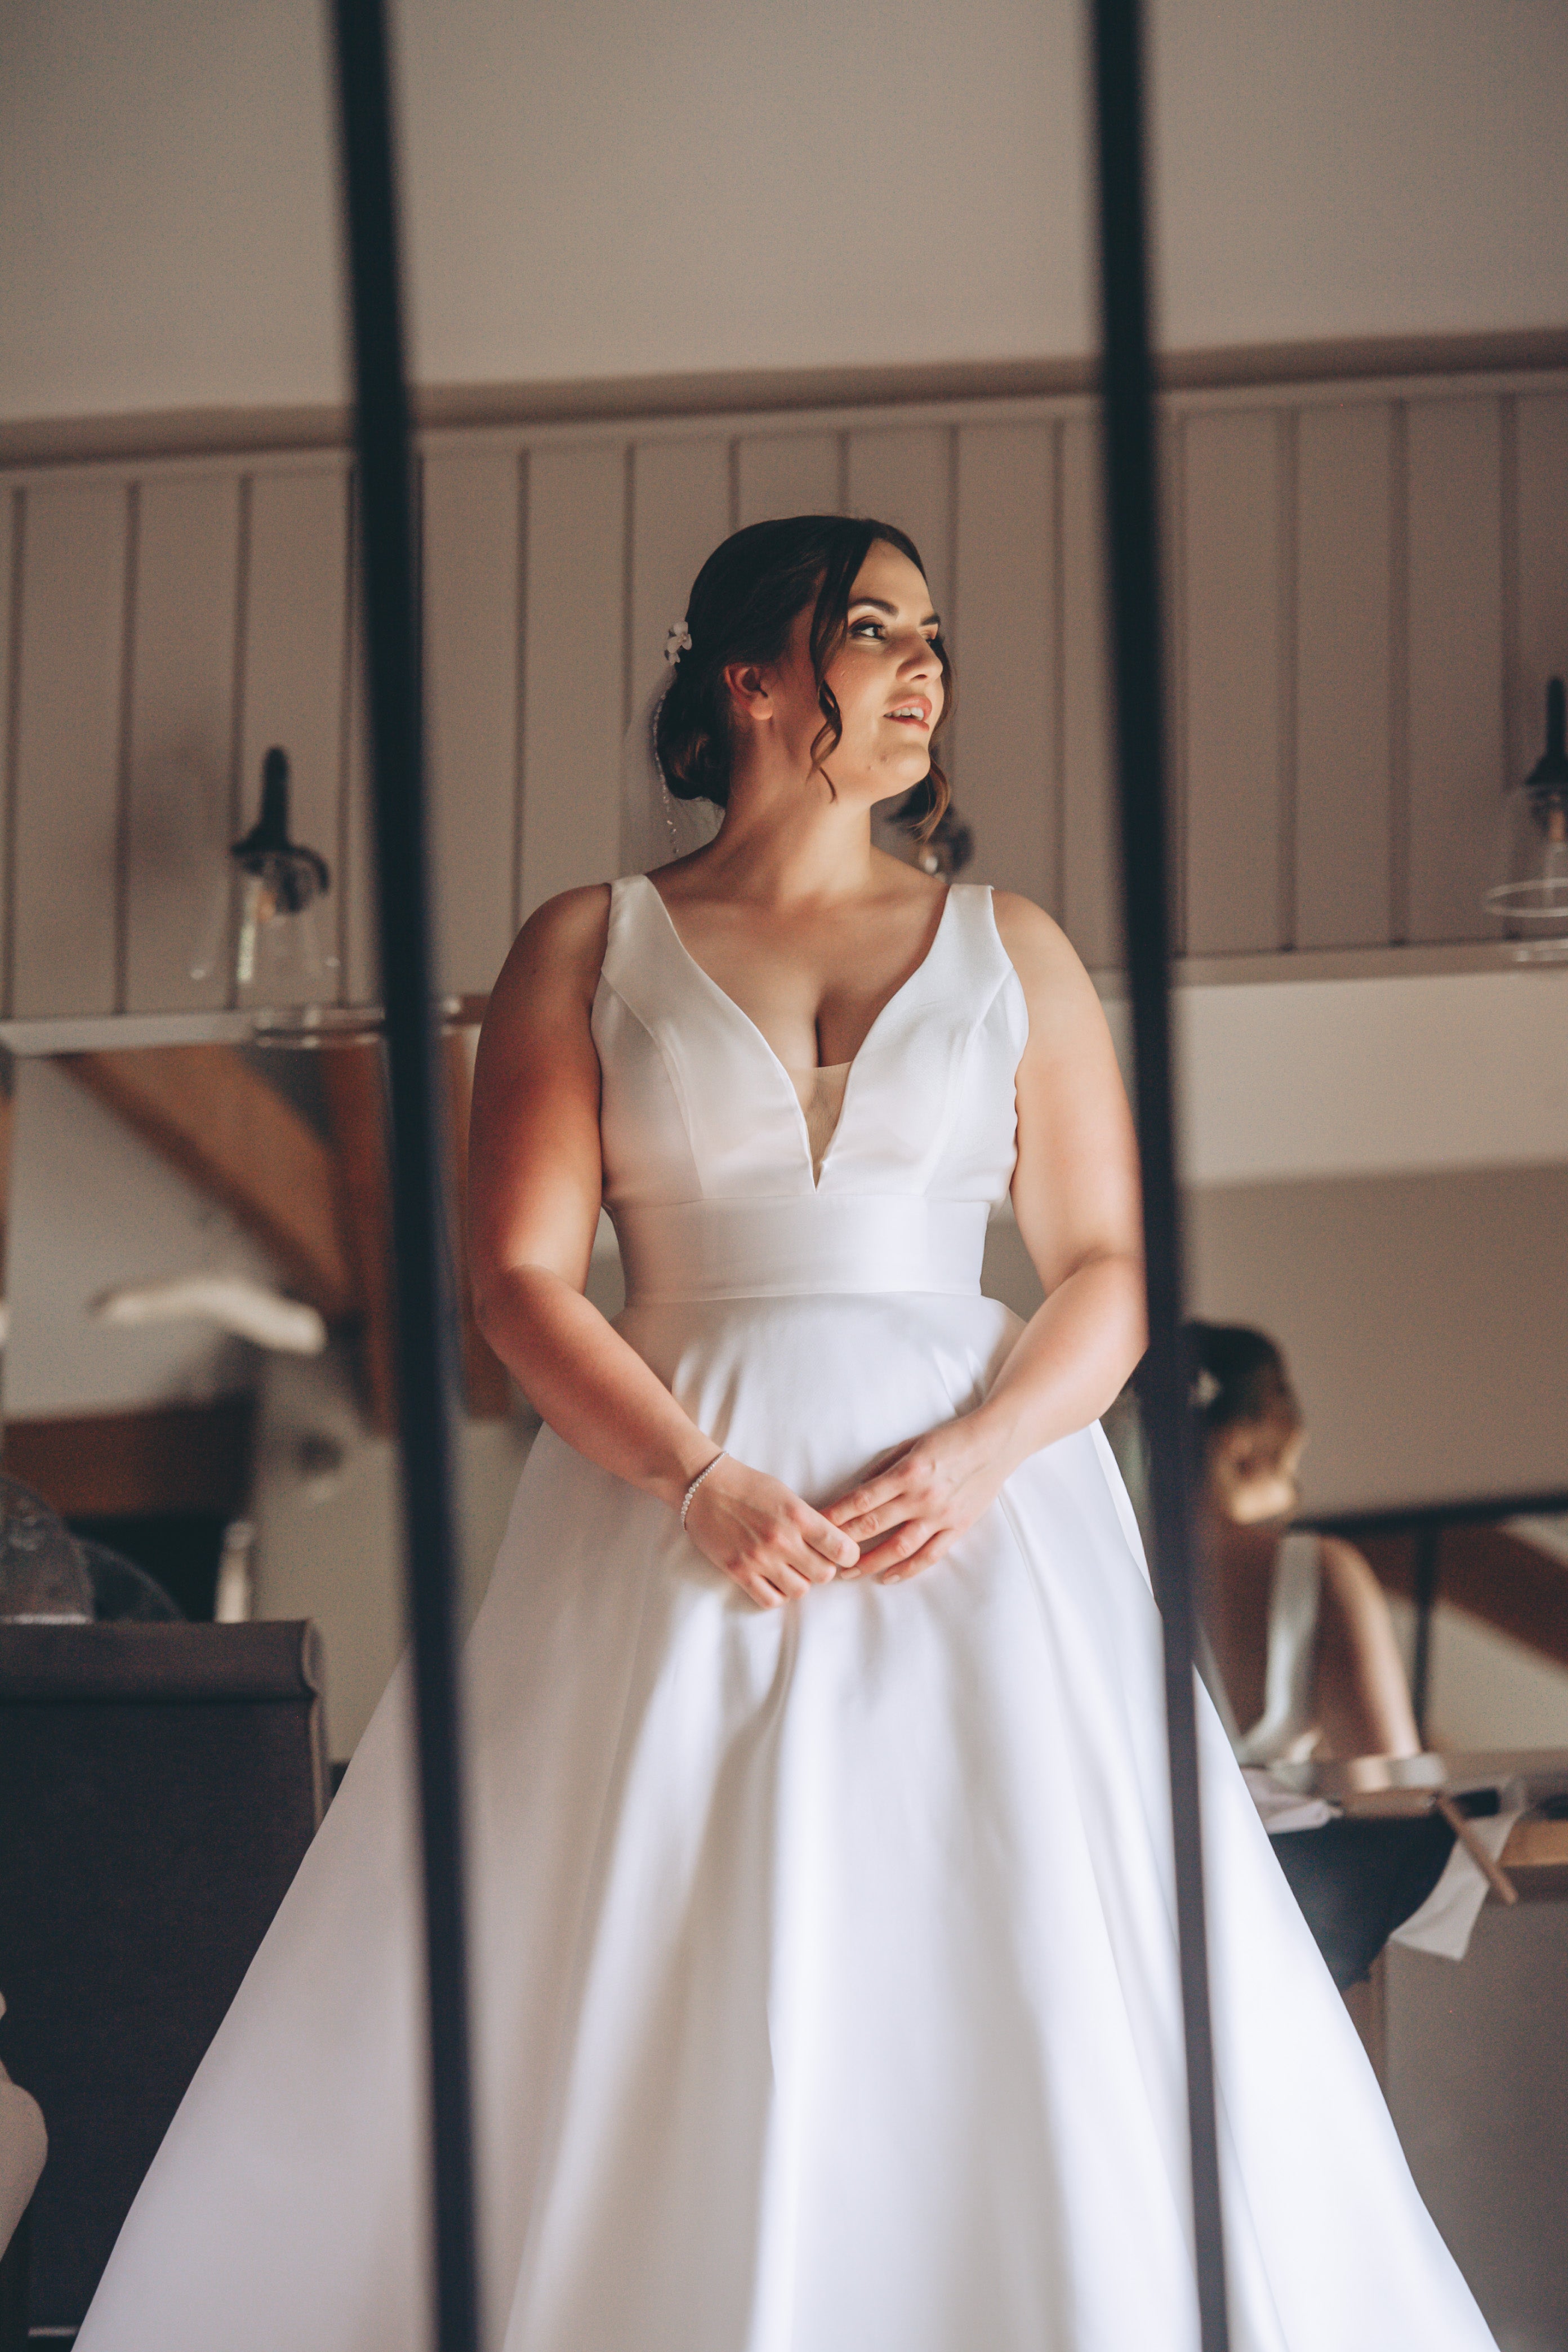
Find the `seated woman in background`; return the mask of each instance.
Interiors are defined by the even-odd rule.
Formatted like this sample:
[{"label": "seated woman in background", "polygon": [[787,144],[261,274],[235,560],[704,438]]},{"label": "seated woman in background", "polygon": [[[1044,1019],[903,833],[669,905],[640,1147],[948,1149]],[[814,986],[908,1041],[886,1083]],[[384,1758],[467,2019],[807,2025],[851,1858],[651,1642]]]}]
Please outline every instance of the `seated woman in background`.
[{"label": "seated woman in background", "polygon": [[1195,1369],[1194,1397],[1203,1475],[1197,1509],[1199,1612],[1214,1659],[1213,1693],[1243,1764],[1373,1755],[1413,1757],[1421,1746],[1387,1601],[1366,1559],[1342,1539],[1287,1530],[1299,1501],[1297,1472],[1308,1433],[1280,1350],[1264,1333],[1245,1327],[1193,1322],[1185,1327]]}]

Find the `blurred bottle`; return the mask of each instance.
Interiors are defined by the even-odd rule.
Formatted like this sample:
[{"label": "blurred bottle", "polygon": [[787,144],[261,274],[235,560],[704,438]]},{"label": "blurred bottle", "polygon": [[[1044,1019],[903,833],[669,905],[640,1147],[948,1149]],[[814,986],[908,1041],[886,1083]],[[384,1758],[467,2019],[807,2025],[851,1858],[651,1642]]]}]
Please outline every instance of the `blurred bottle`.
[{"label": "blurred bottle", "polygon": [[256,1533],[253,1522],[235,1519],[225,1528],[216,1583],[214,1615],[219,1623],[240,1623],[249,1622],[253,1614],[254,1594],[251,1562]]}]

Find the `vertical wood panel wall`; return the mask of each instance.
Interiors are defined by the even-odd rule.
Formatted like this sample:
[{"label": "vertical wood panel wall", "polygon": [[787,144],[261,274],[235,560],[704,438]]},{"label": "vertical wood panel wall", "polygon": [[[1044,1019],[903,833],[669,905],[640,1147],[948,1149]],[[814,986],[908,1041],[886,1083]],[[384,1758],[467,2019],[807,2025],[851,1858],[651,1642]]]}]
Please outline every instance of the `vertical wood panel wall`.
[{"label": "vertical wood panel wall", "polygon": [[1391,774],[1393,443],[1389,410],[1384,403],[1305,411],[1297,420],[1296,485],[1295,770],[1293,804],[1294,945],[1306,949],[1371,948],[1394,937]]},{"label": "vertical wood panel wall", "polygon": [[[975,833],[974,876],[1026,892],[1058,915],[1092,968],[1118,962],[1096,425],[1090,403],[1068,397],[871,413],[446,432],[427,437],[420,481],[437,896],[443,985],[456,993],[487,989],[517,925],[545,896],[617,870],[623,734],[661,674],[664,636],[706,551],[738,524],[802,509],[872,512],[901,524],[921,544],[960,666],[963,698],[948,752],[959,806]],[[1568,667],[1568,385],[1542,379],[1171,394],[1162,422],[1181,947],[1205,959],[1486,940],[1479,901],[1498,841],[1500,795],[1538,752],[1546,677]],[[357,1003],[375,995],[352,471],[346,453],[315,453],[22,471],[0,480],[0,711],[5,711],[0,917],[5,1013],[16,1018],[186,1010],[226,1002],[224,966],[200,941],[226,914],[223,849],[253,816],[263,753],[281,742],[293,762],[295,829],[333,865],[329,992]]]},{"label": "vertical wood panel wall", "polygon": [[144,480],[138,488],[135,589],[128,726],[130,746],[125,868],[126,936],[125,1008],[132,1012],[223,1005],[227,992],[219,952],[225,942],[224,853],[240,828],[237,789],[237,635],[240,607],[242,497],[237,478],[216,475]]}]

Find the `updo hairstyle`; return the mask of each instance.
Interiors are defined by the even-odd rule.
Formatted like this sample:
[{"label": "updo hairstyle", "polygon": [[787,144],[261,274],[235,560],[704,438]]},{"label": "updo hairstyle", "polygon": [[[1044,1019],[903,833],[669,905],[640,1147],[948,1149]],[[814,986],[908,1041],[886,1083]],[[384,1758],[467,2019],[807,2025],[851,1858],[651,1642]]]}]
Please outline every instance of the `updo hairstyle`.
[{"label": "updo hairstyle", "polygon": [[1266,1334],[1248,1327],[1215,1325],[1194,1319],[1184,1326],[1192,1380],[1191,1399],[1195,1425],[1205,1441],[1235,1424],[1282,1419],[1294,1430],[1301,1428],[1303,1417],[1280,1349]]},{"label": "updo hairstyle", "polygon": [[[728,803],[731,754],[731,704],[722,672],[733,663],[766,667],[783,659],[798,614],[812,608],[809,649],[824,724],[810,747],[815,768],[842,740],[842,717],[825,675],[846,640],[851,590],[871,547],[880,541],[894,547],[924,574],[925,568],[914,542],[898,527],[870,520],[813,515],[763,521],[745,527],[723,541],[705,562],[692,586],[685,617],[691,642],[682,653],[658,714],[654,743],[668,790],[677,798]],[[947,778],[933,757],[928,776],[902,801],[898,814],[923,843],[938,825],[951,797]],[[940,635],[935,642],[943,684],[943,707],[938,732],[952,716],[957,687],[947,649]]]}]

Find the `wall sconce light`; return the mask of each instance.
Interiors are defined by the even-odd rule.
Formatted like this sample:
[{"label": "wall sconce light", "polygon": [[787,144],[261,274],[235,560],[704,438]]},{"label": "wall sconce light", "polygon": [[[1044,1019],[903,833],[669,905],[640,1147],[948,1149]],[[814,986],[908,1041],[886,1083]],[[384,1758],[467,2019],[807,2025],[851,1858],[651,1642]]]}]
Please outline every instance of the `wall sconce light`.
[{"label": "wall sconce light", "polygon": [[289,835],[289,761],[282,748],[272,747],[264,759],[262,802],[258,823],[229,852],[240,877],[240,908],[236,956],[236,985],[241,1002],[289,1004],[321,994],[326,970],[314,909],[330,887],[330,869],[315,850],[291,841]]},{"label": "wall sconce light", "polygon": [[1515,942],[1518,961],[1568,961],[1568,746],[1565,742],[1564,680],[1553,677],[1547,688],[1547,736],[1545,751],[1527,778],[1506,794],[1500,877],[1483,894],[1485,910],[1503,921],[1506,936]]},{"label": "wall sconce light", "polygon": [[260,812],[255,824],[230,850],[208,912],[203,941],[190,963],[193,979],[207,979],[220,967],[230,926],[233,881],[238,877],[238,917],[230,976],[235,1004],[253,1013],[257,1043],[310,1045],[378,1031],[381,1014],[374,1008],[346,1007],[324,1000],[336,993],[337,955],[324,946],[318,909],[331,889],[331,872],[321,853],[290,838],[289,811],[289,762],[285,750],[275,745],[264,755]]}]

